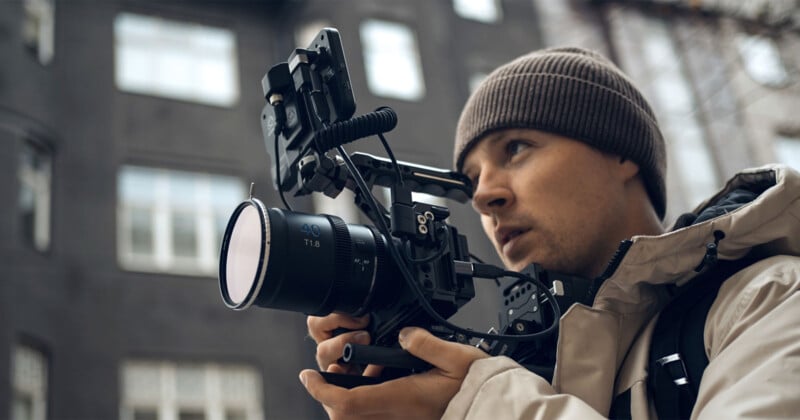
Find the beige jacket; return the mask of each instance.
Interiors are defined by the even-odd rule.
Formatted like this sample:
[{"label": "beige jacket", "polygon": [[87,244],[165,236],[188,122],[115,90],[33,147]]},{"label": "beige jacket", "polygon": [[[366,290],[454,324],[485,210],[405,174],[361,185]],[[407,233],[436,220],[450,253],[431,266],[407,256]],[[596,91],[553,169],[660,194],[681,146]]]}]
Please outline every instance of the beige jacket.
[{"label": "beige jacket", "polygon": [[652,402],[648,399],[646,366],[651,334],[656,315],[668,300],[663,284],[683,284],[697,275],[694,270],[705,254],[705,245],[713,241],[713,231],[720,230],[727,234],[719,244],[719,259],[738,259],[754,248],[771,256],[739,272],[725,282],[709,312],[704,332],[706,351],[710,362],[704,373],[692,418],[713,419],[752,417],[800,418],[800,294],[796,293],[800,285],[800,174],[785,166],[772,165],[742,172],[731,180],[723,190],[698,208],[703,208],[728,192],[745,185],[772,184],[752,202],[722,216],[658,236],[637,236],[614,273],[601,287],[592,306],[574,305],[562,316],[558,343],[556,369],[552,385],[503,356],[474,362],[460,390],[451,401],[443,417],[447,419],[534,419],[565,418],[586,419],[607,417],[614,395],[631,389],[631,414],[634,419],[656,418]]}]

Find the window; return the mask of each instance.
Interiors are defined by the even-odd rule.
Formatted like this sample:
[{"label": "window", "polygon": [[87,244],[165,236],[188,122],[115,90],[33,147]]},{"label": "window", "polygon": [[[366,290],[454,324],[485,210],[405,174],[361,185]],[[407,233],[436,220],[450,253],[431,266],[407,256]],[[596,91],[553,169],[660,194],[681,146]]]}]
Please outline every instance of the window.
[{"label": "window", "polygon": [[319,193],[312,194],[312,200],[315,212],[319,214],[328,214],[338,216],[344,221],[349,224],[359,223],[359,216],[360,212],[354,203],[354,194],[352,191],[345,189],[334,199]]},{"label": "window", "polygon": [[407,26],[397,23],[375,20],[368,20],[361,24],[360,33],[366,69],[368,87],[374,95],[411,101],[421,100],[425,94],[425,89],[416,38],[413,32]]},{"label": "window", "polygon": [[12,373],[12,385],[11,420],[43,420],[47,418],[47,400],[48,364],[47,359],[43,353],[29,346],[17,344],[13,350],[11,363]]},{"label": "window", "polygon": [[19,185],[18,205],[21,229],[24,240],[40,252],[48,251],[50,244],[50,209],[51,187],[51,156],[48,150],[32,141],[22,141],[20,150],[17,170]]},{"label": "window", "polygon": [[469,77],[468,83],[469,91],[471,93],[475,92],[482,82],[488,77],[487,73],[480,72],[474,73]]},{"label": "window", "polygon": [[118,258],[122,267],[130,270],[164,272],[194,275],[216,275],[219,249],[229,217],[235,206],[245,198],[245,189],[241,180],[235,177],[124,165],[120,172],[118,182]]},{"label": "window", "polygon": [[749,76],[755,81],[765,86],[774,87],[780,87],[788,83],[789,77],[781,58],[780,53],[773,39],[760,35],[752,35],[740,34],[736,40],[737,48],[745,69]]},{"label": "window", "polygon": [[463,18],[474,20],[486,23],[493,23],[498,22],[501,18],[501,10],[497,0],[453,0],[453,6],[456,14]]},{"label": "window", "polygon": [[796,169],[800,170],[800,136],[791,136],[787,134],[779,134],[775,140],[774,146],[776,158],[777,158],[779,162],[789,165]]},{"label": "window", "polygon": [[121,420],[163,420],[167,419],[190,420],[220,419],[225,420],[259,420],[263,418],[261,378],[256,370],[247,366],[212,364],[184,364],[165,361],[129,361],[124,363],[121,373],[122,377]]},{"label": "window", "polygon": [[305,48],[314,40],[316,36],[323,28],[331,26],[329,22],[325,20],[315,20],[304,24],[295,26],[295,45],[300,48]]},{"label": "window", "polygon": [[213,105],[228,107],[235,104],[239,96],[235,37],[233,33],[229,30],[128,13],[120,13],[114,21],[115,47],[115,77],[118,88],[127,92],[146,94]]},{"label": "window", "polygon": [[52,61],[54,54],[54,0],[24,0],[24,16],[22,26],[22,37],[26,46],[35,54],[39,62],[43,65],[47,65]]}]

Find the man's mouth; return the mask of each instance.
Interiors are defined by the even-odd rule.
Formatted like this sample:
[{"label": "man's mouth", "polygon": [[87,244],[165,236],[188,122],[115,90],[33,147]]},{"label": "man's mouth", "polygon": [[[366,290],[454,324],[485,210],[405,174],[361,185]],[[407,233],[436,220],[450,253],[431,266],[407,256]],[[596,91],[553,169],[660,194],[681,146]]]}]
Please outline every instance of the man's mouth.
[{"label": "man's mouth", "polygon": [[513,241],[514,239],[530,230],[529,228],[506,228],[498,230],[496,235],[497,241],[501,248],[505,248],[505,246]]}]

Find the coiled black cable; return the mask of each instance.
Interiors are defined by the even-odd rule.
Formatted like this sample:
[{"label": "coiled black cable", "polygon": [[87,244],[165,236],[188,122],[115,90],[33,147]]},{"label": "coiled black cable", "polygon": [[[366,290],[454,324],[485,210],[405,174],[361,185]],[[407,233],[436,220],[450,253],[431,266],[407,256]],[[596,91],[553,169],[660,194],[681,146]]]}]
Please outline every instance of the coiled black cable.
[{"label": "coiled black cable", "polygon": [[398,120],[396,113],[390,107],[382,107],[370,113],[355,117],[347,120],[334,123],[320,130],[315,133],[315,142],[318,148],[318,153],[324,153],[337,147],[362,138],[390,131],[395,128]]}]

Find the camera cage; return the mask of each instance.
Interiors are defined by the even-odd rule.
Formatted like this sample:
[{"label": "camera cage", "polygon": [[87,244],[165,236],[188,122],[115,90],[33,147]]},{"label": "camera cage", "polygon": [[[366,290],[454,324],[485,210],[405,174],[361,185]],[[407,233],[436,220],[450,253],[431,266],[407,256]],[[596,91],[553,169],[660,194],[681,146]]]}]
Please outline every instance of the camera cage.
[{"label": "camera cage", "polygon": [[[426,369],[431,367],[397,348],[396,333],[403,326],[416,325],[427,328],[440,337],[465,343],[480,339],[477,345],[491,355],[507,355],[547,378],[552,374],[556,336],[561,310],[577,302],[590,304],[594,293],[588,279],[543,270],[537,263],[518,273],[471,261],[466,238],[445,221],[450,212],[447,208],[411,200],[411,192],[420,192],[465,203],[472,196],[471,182],[461,173],[396,160],[382,134],[396,127],[397,117],[389,107],[354,118],[355,102],[340,36],[336,29],[324,27],[306,49],[295,49],[286,61],[272,67],[261,81],[266,102],[261,115],[262,131],[272,162],[275,185],[287,210],[292,210],[283,194],[293,192],[295,196],[322,193],[334,199],[345,187],[354,191],[357,205],[388,240],[387,248],[412,293],[413,300],[394,312],[374,314],[371,324],[374,343],[380,347],[348,345],[344,361],[361,364],[374,363],[401,369],[395,376]],[[445,319],[474,297],[473,277],[484,278],[514,278],[500,289],[500,331],[478,332],[451,324]],[[342,145],[373,134],[381,139],[389,159],[358,152],[348,155]],[[375,200],[370,190],[375,186],[390,188],[392,199],[388,210]],[[350,387],[373,382],[329,374],[324,374],[329,381]],[[552,290],[542,282],[553,282]],[[550,311],[541,310],[543,305],[550,306]]]}]

